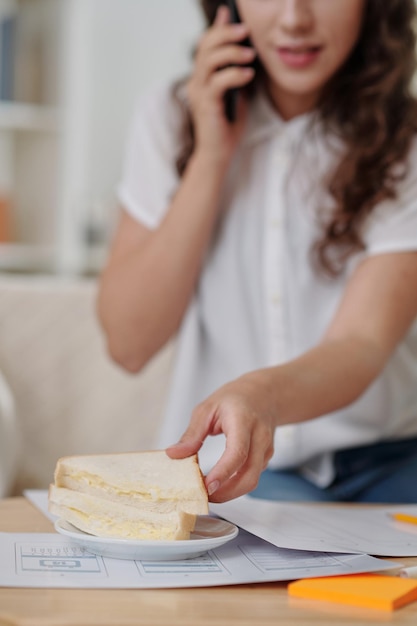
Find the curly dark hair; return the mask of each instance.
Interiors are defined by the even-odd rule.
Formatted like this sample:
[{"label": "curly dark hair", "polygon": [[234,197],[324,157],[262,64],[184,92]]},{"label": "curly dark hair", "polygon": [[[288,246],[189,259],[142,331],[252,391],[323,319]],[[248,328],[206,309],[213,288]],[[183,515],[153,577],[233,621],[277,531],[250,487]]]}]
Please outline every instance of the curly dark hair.
[{"label": "curly dark hair", "polygon": [[[412,91],[412,81],[416,67],[414,21],[416,17],[415,0],[367,0],[361,33],[357,43],[347,60],[325,87],[318,105],[318,112],[326,128],[341,137],[346,149],[328,184],[328,189],[334,201],[334,208],[330,217],[326,214],[321,216],[322,237],[315,244],[312,252],[319,267],[331,276],[336,276],[343,270],[346,260],[354,253],[364,248],[361,236],[361,226],[367,215],[383,200],[395,198],[397,185],[406,173],[407,157],[417,129],[417,101]],[[177,161],[178,174],[182,175],[194,147],[193,125],[189,112],[184,109],[183,143]],[[208,26],[212,24],[219,6],[224,0],[199,0]],[[258,76],[253,83],[252,92],[259,86],[262,72],[257,72]]]}]

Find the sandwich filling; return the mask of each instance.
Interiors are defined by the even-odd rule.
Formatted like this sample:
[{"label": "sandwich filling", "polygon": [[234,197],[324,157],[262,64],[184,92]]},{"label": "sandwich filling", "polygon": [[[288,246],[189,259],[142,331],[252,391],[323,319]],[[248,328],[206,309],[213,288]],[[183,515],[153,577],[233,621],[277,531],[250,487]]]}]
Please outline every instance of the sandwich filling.
[{"label": "sandwich filling", "polygon": [[151,508],[138,508],[125,504],[115,503],[92,496],[51,485],[49,492],[49,508],[50,512],[69,522],[81,530],[95,536],[143,540],[181,540],[190,538],[190,534],[195,527],[196,515],[175,510],[168,513],[162,513]]}]

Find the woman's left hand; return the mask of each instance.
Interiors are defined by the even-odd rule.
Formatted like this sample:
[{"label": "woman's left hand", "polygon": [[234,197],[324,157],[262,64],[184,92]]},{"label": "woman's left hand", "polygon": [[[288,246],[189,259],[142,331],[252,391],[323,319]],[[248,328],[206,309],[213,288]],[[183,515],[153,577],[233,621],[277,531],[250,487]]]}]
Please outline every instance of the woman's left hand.
[{"label": "woman's left hand", "polygon": [[207,437],[223,433],[226,437],[226,448],[222,456],[206,477],[205,481],[210,500],[214,502],[224,502],[252,491],[257,485],[261,473],[265,468],[273,453],[273,438],[276,421],[273,403],[273,394],[265,370],[247,374],[221,387],[193,410],[189,426],[179,442],[166,450],[171,458],[182,458],[197,453]]}]

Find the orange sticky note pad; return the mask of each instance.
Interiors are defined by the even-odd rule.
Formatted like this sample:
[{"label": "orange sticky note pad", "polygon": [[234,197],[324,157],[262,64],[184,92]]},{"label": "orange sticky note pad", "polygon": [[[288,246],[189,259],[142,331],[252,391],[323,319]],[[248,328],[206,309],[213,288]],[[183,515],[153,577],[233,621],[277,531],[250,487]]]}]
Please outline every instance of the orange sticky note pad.
[{"label": "orange sticky note pad", "polygon": [[366,574],[351,575],[298,580],[288,585],[288,593],[292,596],[311,599],[315,599],[369,608],[391,611],[411,602],[417,599],[417,580],[413,580],[389,576]]}]

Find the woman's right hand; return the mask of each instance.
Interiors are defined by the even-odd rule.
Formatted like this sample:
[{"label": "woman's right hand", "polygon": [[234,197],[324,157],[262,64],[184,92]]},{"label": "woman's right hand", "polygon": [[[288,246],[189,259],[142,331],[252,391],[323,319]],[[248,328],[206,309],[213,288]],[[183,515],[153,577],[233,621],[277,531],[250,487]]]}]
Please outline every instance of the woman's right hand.
[{"label": "woman's right hand", "polygon": [[239,97],[237,121],[231,124],[225,116],[224,97],[227,90],[244,86],[252,80],[254,75],[253,67],[244,67],[255,59],[255,52],[252,48],[240,44],[248,35],[248,29],[244,23],[234,24],[230,22],[230,13],[227,7],[223,5],[219,7],[214,23],[201,38],[195,60],[194,71],[187,85],[187,97],[195,128],[196,144],[195,150],[222,164],[227,164],[233,154],[244,127],[246,115],[246,108],[243,99]]}]

